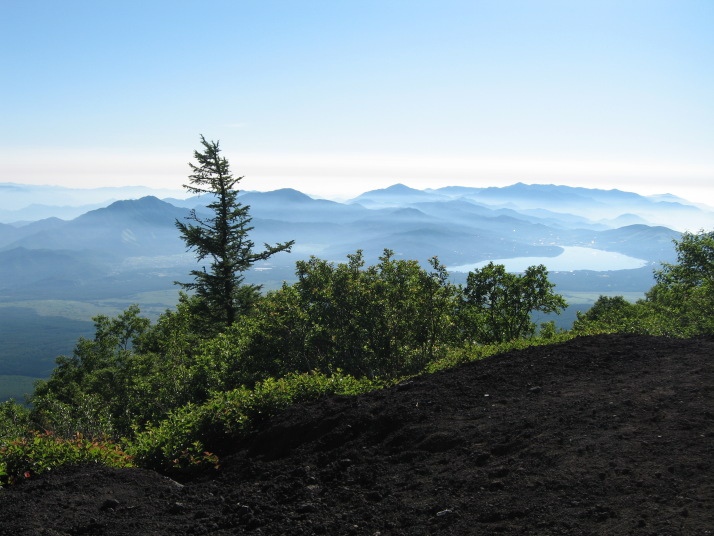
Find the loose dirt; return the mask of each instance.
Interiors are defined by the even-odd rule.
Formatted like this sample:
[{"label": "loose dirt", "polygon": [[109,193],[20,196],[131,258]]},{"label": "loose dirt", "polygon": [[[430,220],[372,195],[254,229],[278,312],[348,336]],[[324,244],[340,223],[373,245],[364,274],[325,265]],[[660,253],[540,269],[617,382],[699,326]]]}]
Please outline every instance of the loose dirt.
[{"label": "loose dirt", "polygon": [[223,457],[218,474],[181,485],[151,471],[84,466],[65,468],[0,491],[0,535],[182,535],[186,534],[337,535],[521,534],[532,535],[714,535],[714,339],[678,340],[651,337],[614,335],[581,338],[562,344],[508,353],[401,384],[390,389],[358,397],[337,397],[291,408]]}]

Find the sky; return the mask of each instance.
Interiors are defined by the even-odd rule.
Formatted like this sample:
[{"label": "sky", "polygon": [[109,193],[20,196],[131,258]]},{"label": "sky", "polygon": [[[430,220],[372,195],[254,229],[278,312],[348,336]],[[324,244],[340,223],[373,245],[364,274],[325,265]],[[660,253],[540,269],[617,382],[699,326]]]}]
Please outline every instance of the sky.
[{"label": "sky", "polygon": [[398,182],[420,189],[447,186],[503,186],[517,182],[623,189],[643,194],[670,193],[714,206],[714,1],[710,0],[283,0],[148,0],[123,2],[7,0],[0,18],[0,182],[88,187],[131,185],[182,189],[201,134],[220,143],[243,189],[265,191],[288,186],[313,195],[341,199]]}]

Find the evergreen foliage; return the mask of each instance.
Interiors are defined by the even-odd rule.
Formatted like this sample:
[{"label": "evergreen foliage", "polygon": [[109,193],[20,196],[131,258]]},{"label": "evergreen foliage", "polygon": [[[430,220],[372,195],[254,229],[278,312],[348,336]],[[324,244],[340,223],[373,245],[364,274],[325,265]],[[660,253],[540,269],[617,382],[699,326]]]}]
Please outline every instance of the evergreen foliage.
[{"label": "evergreen foliage", "polygon": [[245,284],[243,273],[258,261],[264,260],[281,251],[290,251],[293,241],[271,245],[265,244],[265,250],[258,252],[253,251],[255,245],[249,238],[251,218],[249,214],[249,206],[242,205],[238,200],[238,191],[235,187],[243,177],[233,177],[227,159],[221,156],[218,142],[208,141],[201,135],[202,152],[194,151],[197,164],[189,163],[193,173],[189,175],[190,183],[183,186],[191,193],[209,195],[213,200],[206,206],[214,215],[206,218],[200,216],[192,209],[187,223],[176,220],[176,225],[189,250],[195,250],[198,261],[210,258],[210,270],[192,270],[194,281],[190,283],[176,283],[186,290],[193,291],[199,300],[196,304],[199,310],[214,327],[229,327],[241,315],[249,311],[259,296],[260,286]]}]

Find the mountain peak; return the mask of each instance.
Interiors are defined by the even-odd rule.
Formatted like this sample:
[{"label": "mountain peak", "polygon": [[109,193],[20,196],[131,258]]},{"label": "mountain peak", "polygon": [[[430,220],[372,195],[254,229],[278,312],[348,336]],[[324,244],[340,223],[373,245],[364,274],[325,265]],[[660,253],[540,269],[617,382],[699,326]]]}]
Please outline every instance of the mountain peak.
[{"label": "mountain peak", "polygon": [[311,197],[299,191],[292,188],[283,188],[266,192],[250,192],[239,197],[239,202],[252,206],[254,205],[259,206],[268,203],[308,203],[314,201]]},{"label": "mountain peak", "polygon": [[354,199],[359,199],[369,197],[400,196],[404,196],[406,195],[413,196],[428,197],[431,195],[423,191],[412,188],[400,183],[397,183],[385,188],[372,190],[363,193]]},{"label": "mountain peak", "polygon": [[147,196],[137,199],[120,200],[112,203],[103,209],[98,210],[122,210],[128,207],[139,207],[143,208],[160,206],[169,204],[153,196]]},{"label": "mountain peak", "polygon": [[309,201],[313,199],[305,194],[295,189],[291,188],[283,188],[264,193],[267,195],[293,201]]},{"label": "mountain peak", "polygon": [[186,213],[185,209],[178,208],[171,204],[161,200],[154,196],[146,196],[139,199],[117,201],[106,207],[90,211],[78,217],[73,221],[88,221],[93,220],[99,222],[115,221],[118,219],[139,219],[147,223],[150,222],[162,223],[177,218],[183,217]]},{"label": "mountain peak", "polygon": [[386,191],[397,193],[413,192],[420,191],[415,189],[414,189],[405,185],[401,183],[396,183],[384,189]]}]

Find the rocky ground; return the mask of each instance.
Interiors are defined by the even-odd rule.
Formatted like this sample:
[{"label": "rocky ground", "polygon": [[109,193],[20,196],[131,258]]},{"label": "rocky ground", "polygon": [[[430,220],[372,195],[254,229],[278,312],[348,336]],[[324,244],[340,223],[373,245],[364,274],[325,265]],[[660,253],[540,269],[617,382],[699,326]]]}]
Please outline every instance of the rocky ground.
[{"label": "rocky ground", "polygon": [[219,474],[182,485],[150,471],[83,466],[63,469],[0,491],[0,535],[181,535],[188,534],[337,535],[522,534],[535,535],[699,535],[714,534],[714,339],[680,340],[634,336],[598,336],[496,356],[365,396],[336,398],[292,408],[223,458]]}]

